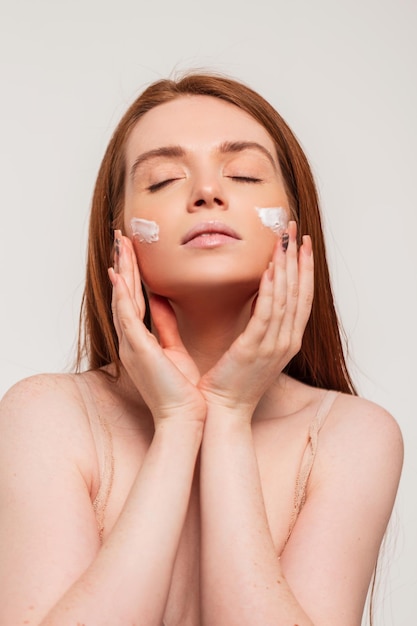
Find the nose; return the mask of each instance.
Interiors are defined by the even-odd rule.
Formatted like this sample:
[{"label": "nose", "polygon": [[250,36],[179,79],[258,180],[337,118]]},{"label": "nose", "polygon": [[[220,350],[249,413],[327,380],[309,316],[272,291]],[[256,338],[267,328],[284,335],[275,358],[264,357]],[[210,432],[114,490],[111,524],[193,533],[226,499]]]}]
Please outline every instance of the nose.
[{"label": "nose", "polygon": [[190,196],[188,210],[192,212],[202,209],[210,209],[217,208],[223,210],[227,209],[227,200],[218,177],[214,172],[210,173],[206,169],[206,172],[201,174],[194,182],[193,188]]}]

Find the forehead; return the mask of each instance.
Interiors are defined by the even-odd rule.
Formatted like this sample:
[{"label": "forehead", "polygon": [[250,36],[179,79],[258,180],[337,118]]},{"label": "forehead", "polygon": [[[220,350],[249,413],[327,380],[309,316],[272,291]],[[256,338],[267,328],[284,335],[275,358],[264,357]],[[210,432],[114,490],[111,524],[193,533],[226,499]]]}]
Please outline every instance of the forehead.
[{"label": "forehead", "polygon": [[212,96],[190,95],[192,96],[181,96],[170,102],[158,105],[143,115],[133,128],[127,142],[127,156],[136,157],[138,151],[147,151],[161,146],[172,145],[180,145],[191,150],[200,148],[209,149],[213,148],[226,141],[254,141],[260,143],[273,154],[275,154],[274,142],[266,129],[249,114],[232,104]]}]

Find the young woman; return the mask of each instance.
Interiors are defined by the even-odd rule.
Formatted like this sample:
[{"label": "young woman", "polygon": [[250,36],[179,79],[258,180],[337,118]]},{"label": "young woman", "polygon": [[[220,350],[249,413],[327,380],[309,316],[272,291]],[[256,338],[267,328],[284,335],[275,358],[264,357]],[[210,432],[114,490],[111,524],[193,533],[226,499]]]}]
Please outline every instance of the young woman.
[{"label": "young woman", "polygon": [[258,626],[358,626],[380,546],[394,504],[402,463],[402,439],[396,422],[384,409],[356,396],[346,367],[330,285],[315,187],[307,161],[294,136],[277,112],[259,95],[238,82],[210,75],[189,75],[178,81],[161,81],[149,87],[128,110],[112,137],[98,176],[92,208],[80,356],[88,356],[89,370],[78,374],[37,376],[20,382],[5,395],[0,408],[0,624],[40,626]]}]

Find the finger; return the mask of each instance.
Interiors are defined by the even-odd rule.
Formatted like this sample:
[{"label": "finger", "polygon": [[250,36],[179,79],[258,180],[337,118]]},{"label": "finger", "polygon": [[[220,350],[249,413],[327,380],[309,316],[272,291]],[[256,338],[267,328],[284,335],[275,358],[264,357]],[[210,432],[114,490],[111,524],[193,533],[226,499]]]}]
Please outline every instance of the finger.
[{"label": "finger", "polygon": [[[297,242],[297,226],[295,221],[289,221],[288,230],[277,244],[274,254],[273,263],[273,287],[272,300],[267,303],[265,299],[261,299],[262,309],[258,309],[263,320],[267,320],[263,328],[263,336],[261,336],[260,327],[256,339],[259,343],[259,347],[265,355],[276,353],[283,354],[290,350],[293,342],[293,328],[298,305],[299,285]],[[271,310],[268,312],[268,305]]]},{"label": "finger", "polygon": [[297,246],[297,226],[295,221],[290,221],[288,227],[288,244],[287,249],[284,253],[286,256],[286,268],[285,285],[286,289],[285,300],[285,308],[282,307],[281,294],[282,285],[278,283],[274,285],[275,298],[274,301],[273,323],[271,323],[271,339],[277,342],[279,337],[282,343],[288,343],[291,337],[298,303],[299,287],[298,257]]},{"label": "finger", "polygon": [[298,255],[297,244],[297,226],[295,221],[290,221],[288,228],[289,239],[288,246],[286,253],[287,260],[286,269],[286,285],[287,289],[286,296],[286,316],[288,315],[292,318],[295,314],[297,306],[299,289]]},{"label": "finger", "polygon": [[121,230],[115,230],[115,248],[118,253],[117,255],[118,263],[118,271],[117,273],[123,277],[126,284],[135,309],[138,316],[140,316],[140,311],[138,306],[134,300],[134,275],[132,257],[127,238],[123,236]]},{"label": "finger", "polygon": [[309,318],[311,313],[312,306],[314,295],[314,261],[311,238],[307,235],[303,235],[303,243],[300,249],[299,256],[299,294],[296,312],[294,322],[294,332],[300,337],[302,337]]},{"label": "finger", "polygon": [[149,301],[153,322],[157,331],[160,345],[164,348],[179,348],[184,349],[184,346],[178,330],[177,320],[173,309],[167,299],[153,294],[149,296]]},{"label": "finger", "polygon": [[133,270],[130,252],[128,248],[127,238],[123,236],[120,230],[115,230],[115,239],[117,238],[119,245],[119,253],[118,257],[119,259],[118,272],[124,279],[128,288],[130,294],[133,299],[134,295],[134,285]]},{"label": "finger", "polygon": [[252,344],[258,345],[262,341],[269,326],[273,301],[274,262],[272,260],[268,267],[264,272],[262,276],[258,293],[252,305],[251,316],[247,326],[245,330],[240,337],[240,345],[243,347],[248,347]]},{"label": "finger", "polygon": [[112,298],[111,305],[113,321],[118,339],[120,344],[121,338],[121,330],[118,318],[116,304],[116,300],[115,287],[117,279],[116,272],[114,268],[108,268],[108,272],[109,278],[112,284]]},{"label": "finger", "polygon": [[131,240],[127,237],[123,237],[124,250],[129,257],[131,274],[130,273],[132,296],[138,308],[138,313],[143,321],[146,307],[138,264],[134,248]]},{"label": "finger", "polygon": [[115,272],[118,273],[119,271],[119,261],[120,253],[121,235],[121,231],[119,230],[115,230],[114,233],[113,259],[113,267]]},{"label": "finger", "polygon": [[122,274],[116,274],[111,267],[108,273],[113,285],[113,300],[112,304],[114,321],[119,340],[119,346],[125,338],[131,349],[139,349],[144,346],[143,342],[149,334],[143,323],[138,316],[136,307],[130,293],[126,282]]},{"label": "finger", "polygon": [[[287,265],[288,245],[292,248],[294,244],[285,237],[278,239],[274,252],[272,262],[267,272],[267,276],[270,280],[270,285],[265,281],[260,287],[258,301],[255,307],[253,319],[263,320],[263,327],[259,326],[256,340],[261,345],[268,350],[273,350],[275,346],[286,311],[287,301]],[[292,239],[294,239],[294,233],[292,232]]]},{"label": "finger", "polygon": [[283,291],[281,299],[282,315],[285,309],[285,283],[286,285],[285,270],[286,259],[282,246],[281,239],[279,239],[276,244],[271,262],[270,262],[261,279],[259,290],[256,298],[252,305],[251,317],[245,330],[239,338],[237,345],[241,348],[248,350],[258,349],[263,343],[269,331],[274,307],[274,286],[278,283],[283,285]]},{"label": "finger", "polygon": [[121,231],[115,231],[115,238],[118,242],[118,273],[122,275],[126,283],[135,308],[138,316],[143,319],[146,309],[136,257],[132,244],[129,238],[122,236]]}]

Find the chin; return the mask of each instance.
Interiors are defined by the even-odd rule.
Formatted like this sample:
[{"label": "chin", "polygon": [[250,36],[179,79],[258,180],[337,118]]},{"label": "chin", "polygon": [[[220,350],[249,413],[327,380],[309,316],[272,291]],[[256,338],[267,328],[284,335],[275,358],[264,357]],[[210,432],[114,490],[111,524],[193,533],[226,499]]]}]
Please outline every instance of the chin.
[{"label": "chin", "polygon": [[162,281],[156,281],[154,276],[150,281],[144,281],[148,290],[152,293],[162,296],[174,301],[178,301],[182,299],[196,298],[214,298],[224,300],[235,298],[243,299],[253,297],[258,291],[261,276],[220,276],[215,274],[195,277],[181,277],[177,276],[176,280],[168,281],[166,275]]}]

